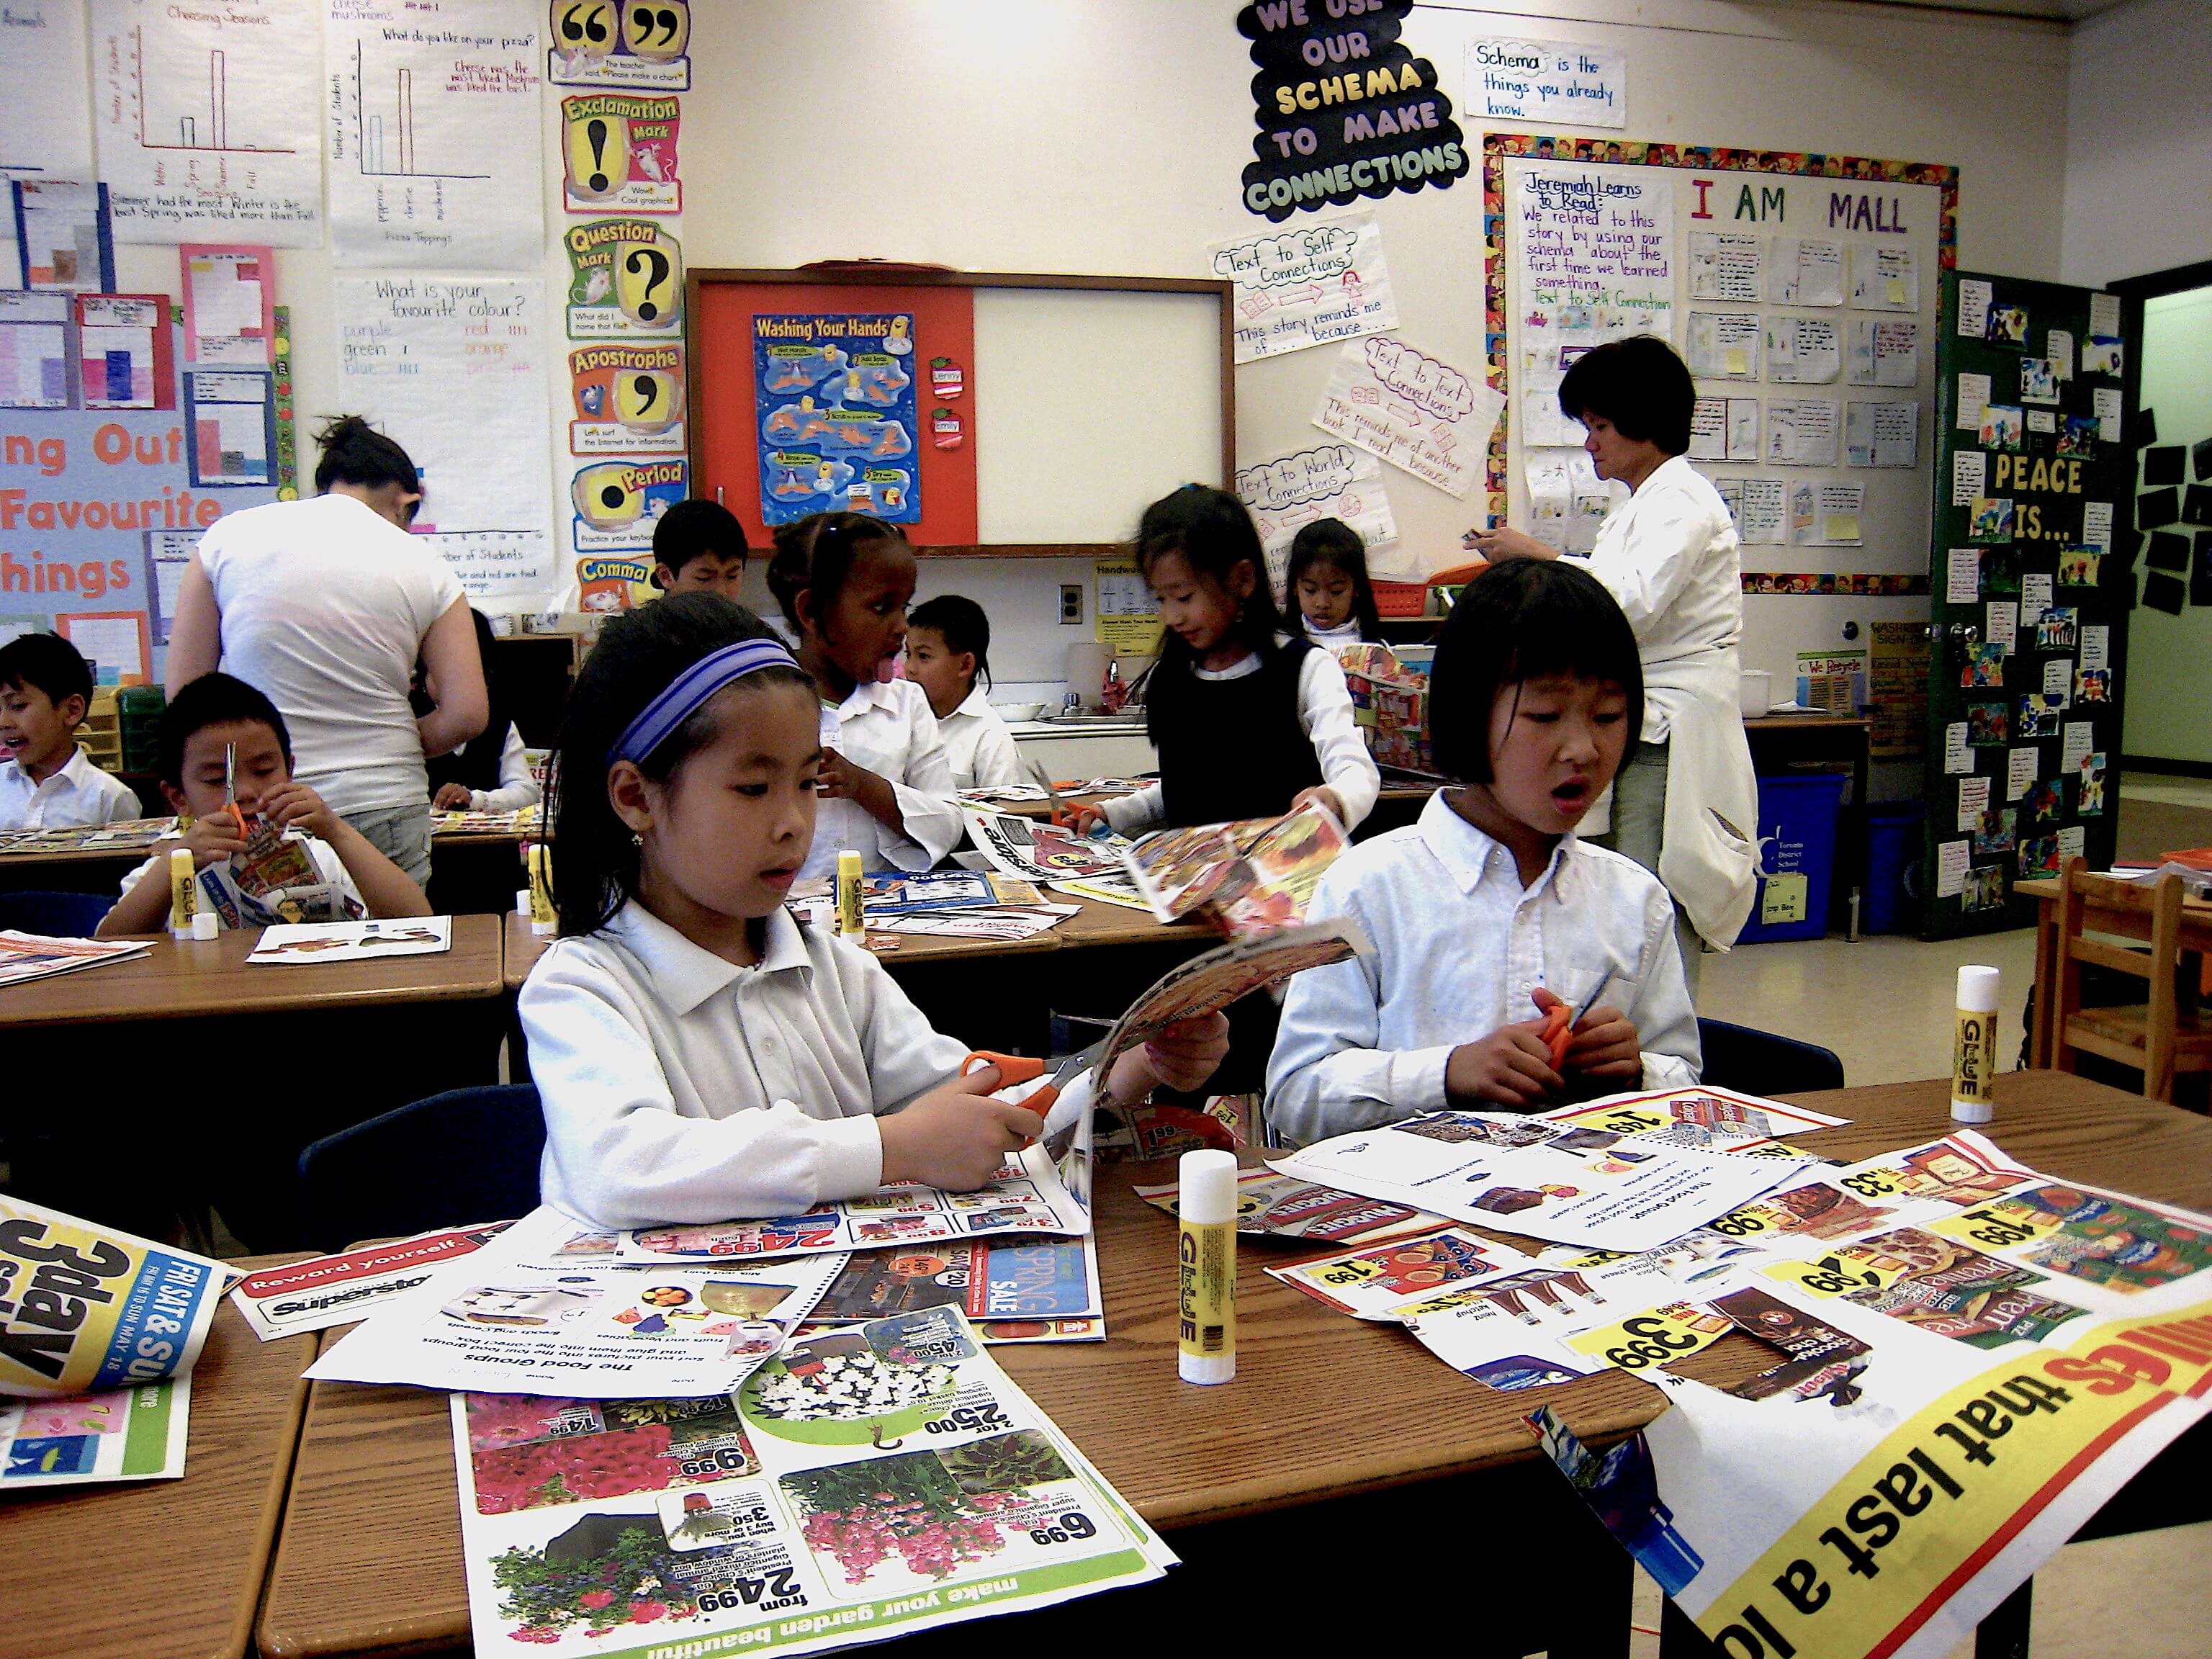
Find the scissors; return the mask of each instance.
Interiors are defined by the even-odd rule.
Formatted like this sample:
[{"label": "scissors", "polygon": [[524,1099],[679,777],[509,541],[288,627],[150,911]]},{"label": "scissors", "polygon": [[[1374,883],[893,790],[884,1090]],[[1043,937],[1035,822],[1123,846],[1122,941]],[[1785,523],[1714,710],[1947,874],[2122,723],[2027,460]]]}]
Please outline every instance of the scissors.
[{"label": "scissors", "polygon": [[1595,1006],[1610,986],[1611,975],[1601,978],[1596,988],[1579,1008],[1571,1011],[1565,1003],[1557,1004],[1546,1014],[1540,1036],[1549,1049],[1552,1066],[1556,1072],[1563,1066],[1565,1057],[1572,1040],[1573,1029]]},{"label": "scissors", "polygon": [[[1032,758],[1026,763],[1027,769],[1038,785],[1043,788],[1050,803],[1048,821],[1054,828],[1072,829],[1077,821],[1075,807],[1057,788],[1039,762]],[[1103,829],[1103,825],[1094,828],[1091,833],[1095,836]]]},{"label": "scissors", "polygon": [[[1036,1112],[1041,1118],[1048,1115],[1061,1092],[1095,1063],[1098,1052],[1095,1047],[1067,1057],[1054,1069],[1048,1082],[1018,1102],[1010,1103]],[[1010,1055],[994,1051],[979,1050],[966,1054],[960,1068],[960,1075],[966,1076],[980,1066],[989,1065],[998,1067],[1001,1085],[1018,1085],[1044,1075],[1048,1062],[1041,1058]]]},{"label": "scissors", "polygon": [[224,755],[225,811],[232,817],[241,840],[246,836],[247,828],[246,820],[235,800],[235,745],[226,743]]}]

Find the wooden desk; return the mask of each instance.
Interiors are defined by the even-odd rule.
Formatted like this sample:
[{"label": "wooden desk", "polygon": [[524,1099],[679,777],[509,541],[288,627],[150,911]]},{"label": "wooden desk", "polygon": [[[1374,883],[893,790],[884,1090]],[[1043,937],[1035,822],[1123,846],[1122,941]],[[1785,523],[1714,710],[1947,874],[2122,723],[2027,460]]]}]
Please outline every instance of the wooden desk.
[{"label": "wooden desk", "polygon": [[151,939],[149,956],[13,988],[0,994],[0,1030],[255,1013],[349,1011],[386,1005],[496,998],[502,989],[500,920],[486,915],[453,918],[453,948],[447,952],[335,964],[247,965],[245,960],[261,938],[258,929],[226,929],[215,941],[179,943],[164,935]]},{"label": "wooden desk", "polygon": [[[523,841],[542,838],[542,831],[442,831],[434,833],[432,839],[433,882],[440,908],[458,913],[498,913],[511,906],[514,891],[520,886],[519,848]],[[151,843],[132,847],[27,852],[0,852],[0,891],[51,890],[115,895],[129,872],[151,854]]]},{"label": "wooden desk", "polygon": [[[996,1357],[1151,1522],[1177,1530],[1353,1494],[1532,1463],[1534,1446],[1519,1420],[1528,1396],[1490,1393],[1437,1362],[1401,1331],[1351,1320],[1267,1277],[1261,1268],[1318,1253],[1252,1243],[1239,1253],[1239,1376],[1231,1387],[1199,1390],[1176,1380],[1175,1236],[1167,1218],[1134,1199],[1133,1180],[1159,1177],[1168,1165],[1115,1165],[1102,1171],[1097,1230],[1110,1339],[1103,1344],[999,1349]],[[444,1396],[431,1392],[317,1382],[311,1395],[286,1522],[258,1633],[264,1656],[295,1659],[465,1641],[468,1631],[450,1431]],[[2212,1207],[2212,1122],[2069,1075],[2015,1073],[1999,1078],[1994,1139],[2037,1169],[2196,1207]],[[1821,1153],[1856,1158],[1948,1132],[1948,1079],[1802,1096],[1804,1103],[1856,1120],[1806,1139]],[[1607,1372],[1543,1394],[1585,1438],[1626,1432],[1656,1416],[1660,1395],[1622,1373]],[[1734,1335],[1692,1361],[1689,1373],[1723,1385],[1747,1379],[1771,1362],[1771,1352]]]},{"label": "wooden desk", "polygon": [[[53,1489],[0,1499],[0,1537],[4,1537],[9,1578],[0,1650],[20,1656],[70,1655],[74,1659],[234,1659],[246,1652],[289,1480],[307,1389],[300,1375],[315,1353],[314,1339],[302,1335],[263,1344],[226,1298],[193,1372],[187,1456],[182,1479]],[[255,1257],[240,1267],[268,1267],[300,1256]]]},{"label": "wooden desk", "polygon": [[[2056,1054],[2058,963],[2058,908],[2063,883],[2057,878],[2042,878],[2016,882],[2014,894],[2039,902],[2032,1026],[2029,1031],[2030,1065],[2041,1068],[2052,1065]],[[2085,931],[2142,941],[2150,939],[2149,919],[2132,913],[2084,903]],[[2184,902],[2181,927],[2181,950],[2212,956],[2212,898],[2189,896]],[[2212,981],[2212,963],[2207,963],[2206,979]]]}]

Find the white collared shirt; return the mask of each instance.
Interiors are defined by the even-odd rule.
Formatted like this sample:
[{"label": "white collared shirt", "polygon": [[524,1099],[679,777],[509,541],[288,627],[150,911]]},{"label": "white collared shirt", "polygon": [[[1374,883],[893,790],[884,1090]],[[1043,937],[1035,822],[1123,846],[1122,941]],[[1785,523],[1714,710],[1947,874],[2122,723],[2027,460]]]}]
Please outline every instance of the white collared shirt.
[{"label": "white collared shirt", "polygon": [[1711,689],[1705,684],[1724,653],[1726,696],[1733,708],[1738,642],[1743,628],[1738,535],[1717,489],[1681,456],[1665,460],[1626,501],[1611,508],[1601,526],[1586,567],[1615,598],[1632,624],[1644,672],[1645,697],[1642,738],[1650,743],[1666,739],[1680,702]]},{"label": "white collared shirt", "polygon": [[[498,787],[491,790],[473,789],[470,796],[470,810],[480,812],[508,812],[540,804],[543,792],[532,774],[519,728],[510,722],[500,757]],[[464,751],[456,748],[454,755]]]},{"label": "white collared shirt", "polygon": [[1445,1071],[1453,1048],[1539,1015],[1529,993],[1541,985],[1580,1012],[1603,987],[1603,1003],[1623,1010],[1640,1034],[1645,1089],[1695,1084],[1702,1063],[1694,1014],[1673,933],[1673,905],[1655,878],[1625,857],[1567,836],[1542,874],[1524,891],[1510,851],[1454,811],[1439,791],[1415,823],[1349,848],[1322,876],[1309,912],[1314,919],[1347,915],[1361,923],[1376,948],[1373,955],[1307,970],[1291,980],[1268,1073],[1267,1118],[1291,1142],[1304,1144],[1446,1107]]},{"label": "white collared shirt", "polygon": [[[1298,714],[1301,726],[1314,748],[1325,784],[1336,790],[1344,805],[1343,825],[1347,831],[1357,827],[1372,809],[1381,787],[1379,770],[1358,727],[1343,672],[1332,649],[1319,647],[1304,653],[1298,678]],[[1104,803],[1103,810],[1114,830],[1135,834],[1159,824],[1164,810],[1162,786],[1156,782],[1127,796]],[[1191,672],[1204,681],[1233,680],[1260,672],[1262,661],[1256,651],[1225,670],[1213,671],[1194,667]],[[1278,635],[1278,644],[1288,644],[1288,636]]]},{"label": "white collared shirt", "polygon": [[1316,628],[1308,621],[1305,635],[1315,645],[1334,653],[1351,646],[1363,643],[1358,622],[1355,617],[1335,628],[1324,629]]},{"label": "white collared shirt", "polygon": [[0,762],[0,831],[98,826],[144,816],[137,795],[118,778],[95,767],[80,746],[58,769],[35,786],[20,761]]},{"label": "white collared shirt", "polygon": [[[861,949],[775,911],[766,920],[762,962],[739,968],[698,946],[633,901],[593,936],[558,940],[538,962],[520,994],[520,1014],[549,1130],[541,1176],[543,1198],[588,1224],[611,1228],[796,1214],[819,1202],[857,1196],[881,1183],[883,1147],[875,1119],[952,1079],[968,1050],[933,1029],[879,963]],[[1066,1091],[1054,1119],[1082,1108],[1091,1087],[1087,1077]],[[1036,1089],[1032,1083],[1000,1092],[1016,1101]]]},{"label": "white collared shirt", "polygon": [[939,722],[940,737],[957,789],[1012,786],[1025,782],[1013,737],[1002,717],[990,705],[981,687],[974,688],[959,706]]},{"label": "white collared shirt", "polygon": [[835,710],[823,709],[823,741],[853,763],[880,775],[891,783],[904,825],[903,835],[884,824],[852,799],[824,799],[818,804],[813,842],[800,877],[834,875],[839,850],[859,851],[866,870],[925,871],[942,860],[963,838],[964,824],[955,800],[953,776],[927,695],[915,681],[860,684]]}]

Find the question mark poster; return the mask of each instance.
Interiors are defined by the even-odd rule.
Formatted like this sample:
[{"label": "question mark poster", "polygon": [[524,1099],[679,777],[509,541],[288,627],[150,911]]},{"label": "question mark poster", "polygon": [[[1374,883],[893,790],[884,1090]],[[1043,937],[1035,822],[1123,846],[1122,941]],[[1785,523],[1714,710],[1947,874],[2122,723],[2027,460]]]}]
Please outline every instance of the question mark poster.
[{"label": "question mark poster", "polygon": [[571,224],[564,234],[570,277],[567,302],[567,332],[572,340],[638,337],[680,338],[685,272],[679,243],[661,224],[652,219],[617,217]]},{"label": "question mark poster", "polygon": [[884,314],[758,314],[753,319],[756,418],[763,521],[770,526],[793,521],[817,512],[843,510],[866,513],[892,524],[920,521],[914,316],[904,312]]},{"label": "question mark poster", "polygon": [[1213,275],[1234,283],[1234,361],[1239,364],[1326,343],[1394,330],[1399,318],[1376,217],[1370,210],[1335,220],[1212,244],[1209,251]]},{"label": "question mark poster", "polygon": [[684,451],[684,347],[672,342],[609,342],[579,347],[569,353],[572,413],[569,427],[569,451],[574,456],[680,454]]},{"label": "question mark poster", "polygon": [[601,212],[672,215],[683,211],[678,158],[681,100],[676,96],[600,92],[562,99],[562,133],[567,210],[578,213]]}]

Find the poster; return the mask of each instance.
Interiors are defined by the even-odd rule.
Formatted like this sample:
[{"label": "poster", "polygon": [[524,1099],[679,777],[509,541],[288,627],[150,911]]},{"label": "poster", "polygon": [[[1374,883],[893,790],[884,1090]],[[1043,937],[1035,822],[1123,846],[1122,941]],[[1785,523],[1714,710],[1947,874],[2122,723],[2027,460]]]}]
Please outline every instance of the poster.
[{"label": "poster", "polygon": [[550,76],[556,84],[568,86],[607,86],[681,92],[690,86],[690,67],[688,49],[690,21],[689,0],[662,0],[644,8],[620,4],[617,0],[550,0]]},{"label": "poster", "polygon": [[343,405],[368,416],[405,447],[423,475],[424,498],[414,530],[430,536],[473,599],[532,599],[555,587],[548,432],[547,317],[544,283],[535,278],[337,277]]},{"label": "poster", "polygon": [[21,289],[94,293],[111,291],[116,287],[112,245],[111,201],[107,185],[46,180],[16,180],[9,187],[16,264],[13,280]]},{"label": "poster", "polygon": [[1313,423],[1453,495],[1466,495],[1504,404],[1504,394],[1394,337],[1378,337],[1344,346]]},{"label": "poster", "polygon": [[321,245],[320,9],[317,0],[232,0],[220,7],[169,6],[156,0],[91,0],[93,97],[100,177],[109,185],[118,241],[173,244],[228,238],[290,248]]},{"label": "poster", "polygon": [[73,342],[73,311],[68,294],[0,290],[0,408],[61,410],[73,407],[77,386],[70,373]]},{"label": "poster", "polygon": [[14,0],[0,10],[0,179],[89,179],[95,177],[86,64],[85,11],[81,0]]},{"label": "poster", "polygon": [[1578,43],[1482,37],[1468,43],[1466,65],[1470,112],[1479,112],[1486,122],[1555,123],[1620,129],[1627,124],[1627,66],[1625,54]]},{"label": "poster", "polygon": [[762,518],[771,527],[823,511],[852,510],[902,525],[919,522],[915,345],[912,313],[836,313],[763,314],[754,318],[754,369]]},{"label": "poster", "polygon": [[679,342],[614,341],[580,346],[568,354],[572,404],[568,447],[574,455],[683,453],[685,448],[684,347]]},{"label": "poster", "polygon": [[595,93],[565,97],[561,105],[567,210],[573,213],[678,214],[683,210],[678,150],[682,100],[676,96],[622,93]]},{"label": "poster", "polygon": [[1561,341],[1592,345],[1640,331],[1670,336],[1675,283],[1672,180],[1626,170],[1551,161],[1523,160],[1507,163],[1504,211],[1517,222],[1516,279],[1527,331],[1553,331]]},{"label": "poster", "polygon": [[331,235],[335,264],[435,271],[538,271],[544,242],[538,0],[325,0],[323,118],[329,163]]},{"label": "poster", "polygon": [[1151,655],[1158,650],[1164,629],[1148,583],[1133,556],[1100,559],[1094,562],[1093,588],[1094,637],[1117,655]]},{"label": "poster", "polygon": [[188,471],[192,483],[202,487],[230,487],[274,484],[276,459],[274,379],[267,370],[188,370],[184,377]]},{"label": "poster", "polygon": [[[1472,160],[1433,62],[1413,56],[1398,39],[1413,0],[1362,0],[1355,32],[1346,35],[1342,12],[1271,2],[1242,6],[1236,27],[1251,43],[1249,56],[1258,71],[1251,79],[1257,129],[1252,143],[1255,160],[1243,169],[1243,200],[1248,210],[1279,222],[1294,214],[1452,183],[1470,171]],[[1358,41],[1358,64],[1345,56]]]},{"label": "poster", "polygon": [[574,340],[631,336],[666,337],[680,332],[684,284],[683,257],[677,240],[660,223],[647,218],[613,218],[571,224],[562,235],[571,276],[567,295],[567,333]]},{"label": "poster", "polygon": [[[1430,571],[1426,561],[1400,546],[1396,524],[1384,486],[1380,464],[1367,452],[1341,444],[1325,444],[1237,469],[1235,492],[1252,514],[1267,556],[1270,578],[1279,592],[1283,588],[1290,546],[1300,527],[1316,520],[1334,518],[1355,530],[1365,545],[1370,576],[1425,582]],[[1135,596],[1147,621],[1156,620],[1148,591]]]},{"label": "poster", "polygon": [[1210,245],[1212,273],[1236,284],[1232,304],[1235,362],[1239,364],[1321,344],[1394,330],[1399,320],[1374,211],[1364,210],[1346,218]]},{"label": "poster", "polygon": [[[604,460],[575,471],[570,478],[571,540],[578,557],[578,574],[585,609],[597,609],[592,577],[584,571],[593,561],[582,556],[648,552],[659,516],[688,496],[688,466],[684,459]],[[601,578],[637,589],[648,580],[652,570],[650,558],[599,562]]]}]

